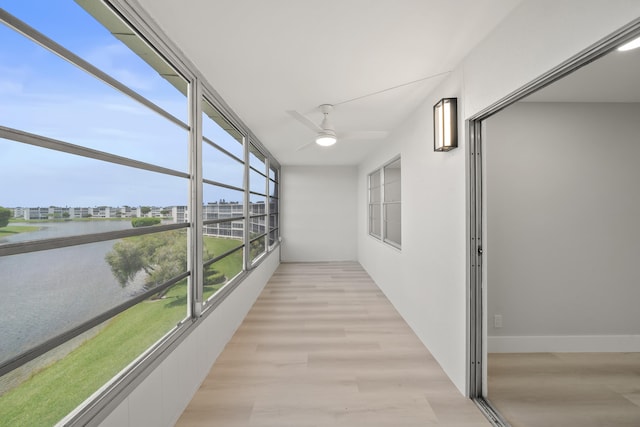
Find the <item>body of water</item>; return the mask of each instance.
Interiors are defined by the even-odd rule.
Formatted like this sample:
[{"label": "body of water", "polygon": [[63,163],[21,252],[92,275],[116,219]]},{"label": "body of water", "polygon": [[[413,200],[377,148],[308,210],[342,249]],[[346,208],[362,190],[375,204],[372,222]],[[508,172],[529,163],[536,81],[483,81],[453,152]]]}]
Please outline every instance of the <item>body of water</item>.
[{"label": "body of water", "polygon": [[[125,301],[140,288],[132,287],[122,288],[113,276],[105,257],[117,240],[64,248],[0,257],[0,363],[17,355],[31,347],[72,328],[102,312]],[[111,231],[131,228],[131,221],[71,221],[22,224],[12,223],[12,225],[40,226],[38,231],[17,234],[3,239],[0,244]]]}]

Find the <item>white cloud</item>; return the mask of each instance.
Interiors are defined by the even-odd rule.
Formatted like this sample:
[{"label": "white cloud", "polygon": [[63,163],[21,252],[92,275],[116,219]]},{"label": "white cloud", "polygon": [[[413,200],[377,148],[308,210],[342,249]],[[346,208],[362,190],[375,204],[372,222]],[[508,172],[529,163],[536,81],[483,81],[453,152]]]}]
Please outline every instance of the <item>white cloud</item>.
[{"label": "white cloud", "polygon": [[30,69],[26,67],[9,67],[0,65],[0,94],[11,95],[22,94],[24,89],[24,82],[33,75]]},{"label": "white cloud", "polygon": [[0,80],[0,94],[8,95],[9,94],[18,94],[22,93],[24,87],[22,83],[14,81],[6,80]]},{"label": "white cloud", "polygon": [[150,90],[154,88],[155,76],[152,79],[148,74],[132,71],[133,64],[141,60],[124,44],[118,42],[95,48],[86,55],[86,59],[91,63],[104,71],[124,84],[135,90]]},{"label": "white cloud", "polygon": [[102,108],[114,111],[127,113],[132,114],[141,115],[146,115],[150,111],[145,108],[136,106],[119,103],[105,103],[100,105]]}]

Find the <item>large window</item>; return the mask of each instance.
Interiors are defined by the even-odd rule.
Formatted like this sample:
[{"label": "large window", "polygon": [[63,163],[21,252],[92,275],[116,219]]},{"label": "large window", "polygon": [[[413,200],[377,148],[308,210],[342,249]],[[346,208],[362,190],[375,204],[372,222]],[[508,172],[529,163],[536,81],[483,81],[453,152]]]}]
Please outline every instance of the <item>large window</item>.
[{"label": "large window", "polygon": [[233,113],[224,109],[194,70],[185,69],[181,57],[145,28],[135,28],[126,21],[126,13],[98,0],[56,1],[25,0],[5,3],[0,11],[0,178],[5,184],[0,194],[0,365],[0,425],[52,426],[61,420],[80,425],[123,388],[124,378],[138,375],[170,346],[178,336],[194,327],[278,244],[278,163],[256,139],[249,142],[249,132]]},{"label": "large window", "polygon": [[401,160],[398,158],[369,174],[368,179],[368,192],[369,196],[368,211],[368,229],[370,235],[387,243],[397,248],[401,248]]},{"label": "large window", "polygon": [[269,246],[272,247],[279,243],[279,170],[274,166],[270,166],[269,171]]},{"label": "large window", "polygon": [[269,183],[267,159],[265,155],[261,153],[259,149],[251,144],[249,154],[250,168],[249,172],[250,202],[249,216],[250,232],[250,249],[249,254],[251,263],[261,258],[264,253],[266,253],[268,246],[267,241],[268,237],[267,220],[269,216],[269,206],[268,199]]},{"label": "large window", "polygon": [[227,284],[231,283],[243,269],[243,254],[246,216],[244,209],[245,190],[243,186],[245,171],[245,138],[240,131],[227,120],[222,113],[205,97],[202,102],[203,132],[202,154],[203,162],[203,205],[202,209],[203,229],[203,276],[205,305],[213,301],[212,297]]}]

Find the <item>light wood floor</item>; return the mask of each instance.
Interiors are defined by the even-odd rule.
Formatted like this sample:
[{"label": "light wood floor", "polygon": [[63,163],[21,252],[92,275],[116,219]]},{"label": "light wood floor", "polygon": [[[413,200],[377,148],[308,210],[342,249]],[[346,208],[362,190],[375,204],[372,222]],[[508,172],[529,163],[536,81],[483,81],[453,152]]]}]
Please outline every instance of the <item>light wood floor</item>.
[{"label": "light wood floor", "polygon": [[540,353],[506,354],[495,353],[489,355],[488,373],[489,399],[513,427],[547,427],[551,426],[574,427],[640,427],[640,353]]},{"label": "light wood floor", "polygon": [[211,426],[310,427],[314,426],[421,427],[431,426],[454,427],[485,427],[490,425],[471,401],[462,396],[449,380],[440,367],[358,263],[290,263],[279,267],[241,326],[214,365],[208,376],[176,425],[182,427]]}]

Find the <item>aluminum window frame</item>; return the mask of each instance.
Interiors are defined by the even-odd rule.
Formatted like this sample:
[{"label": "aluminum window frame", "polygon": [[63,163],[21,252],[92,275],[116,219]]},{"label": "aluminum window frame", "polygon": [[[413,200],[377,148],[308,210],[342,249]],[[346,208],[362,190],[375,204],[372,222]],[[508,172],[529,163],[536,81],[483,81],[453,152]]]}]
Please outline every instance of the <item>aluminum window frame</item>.
[{"label": "aluminum window frame", "polygon": [[[270,157],[263,152],[263,148],[255,144],[254,140],[250,140],[247,152],[247,159],[248,163],[247,172],[248,205],[248,214],[246,228],[249,240],[247,247],[247,264],[249,268],[255,268],[266,256],[271,251],[274,246],[269,245],[269,236],[270,232],[269,227],[270,208],[269,197],[271,180],[269,175],[270,171]],[[259,196],[264,198],[264,213],[251,213],[251,204],[250,199],[251,195]],[[257,172],[264,181],[263,193],[251,190],[251,171]],[[264,230],[257,235],[251,236],[252,222],[255,219],[263,219],[264,223]],[[264,241],[264,250],[253,258],[251,254],[252,244],[261,239]],[[263,164],[263,171],[260,170],[251,164],[251,155]],[[259,154],[262,158],[258,157],[255,153]]]},{"label": "aluminum window frame", "polygon": [[[401,156],[398,155],[393,158],[374,170],[367,175],[367,183],[368,205],[367,213],[368,235],[375,239],[395,248],[401,251],[401,243],[388,238],[387,227],[387,218],[386,207],[392,205],[397,205],[402,206],[401,188]],[[386,187],[386,169],[395,162],[400,162],[399,171],[399,178],[400,184],[399,195],[399,200],[389,201],[385,201]],[[372,212],[378,211],[381,230],[379,235],[372,231],[373,217]],[[372,187],[372,176],[379,173],[379,187]],[[378,194],[377,201],[373,201],[372,194],[376,193],[376,188]],[[402,221],[401,214],[398,220],[401,228]]]},{"label": "aluminum window frame", "polygon": [[[188,229],[188,271],[160,286],[168,287],[188,277],[188,310],[183,321],[135,359],[127,368],[114,377],[90,398],[60,421],[66,425],[97,425],[169,354],[183,339],[235,289],[257,264],[273,251],[278,250],[279,242],[268,246],[269,181],[276,183],[276,194],[279,194],[280,165],[213,89],[196,68],[162,32],[149,16],[137,3],[126,0],[101,0],[99,5],[125,23],[141,41],[156,52],[187,83],[188,125],[160,107],[8,13],[0,8],[0,20],[19,33],[41,45],[67,61],[159,114],[189,133],[189,173],[182,172],[22,131],[0,126],[0,137],[70,154],[187,179],[190,183],[188,207],[189,222],[148,228],[75,236],[0,246],[0,256],[38,251],[179,229]],[[245,231],[249,229],[249,147],[251,143],[264,157],[266,184],[266,213],[255,217],[265,216],[266,233],[253,239],[245,232],[243,238],[243,244],[210,260],[202,260],[203,226],[209,222],[202,219],[202,184],[210,184],[242,191],[245,199],[244,210]],[[265,238],[265,250],[255,262],[249,263],[246,254],[241,272],[227,285],[208,300],[206,310],[202,310],[203,268],[240,250],[248,254],[250,243],[260,238]],[[202,135],[202,100],[204,96],[243,136],[244,161]],[[245,165],[243,189],[202,178],[202,146],[204,142]],[[29,350],[31,359],[95,326],[143,300],[147,295],[143,295],[111,310],[101,313],[79,328],[66,332],[44,346]],[[2,365],[5,373],[17,367],[14,363]],[[277,179],[271,179],[271,171]],[[16,362],[22,366],[23,359]],[[159,292],[157,287],[150,292]]]},{"label": "aluminum window frame", "polygon": [[[81,58],[34,28],[0,8],[0,21],[14,31],[51,52],[69,63],[157,113],[166,119],[188,131],[191,127],[109,75]],[[80,157],[181,178],[192,179],[190,174],[172,169],[51,138],[0,125],[0,137],[8,140]],[[0,256],[6,256],[50,250],[129,237],[153,234],[177,229],[188,228],[190,224],[175,224],[136,229],[97,233],[38,240],[0,246]],[[135,305],[139,298],[133,298],[80,324],[24,351],[0,365],[0,377],[13,370],[44,354],[63,343],[83,333],[97,325]],[[190,278],[192,274],[187,266],[187,271],[182,273],[178,280],[171,279],[167,282],[159,285],[152,290],[151,295],[171,286],[184,278]],[[185,314],[185,320],[190,315],[188,310]],[[188,88],[193,85],[186,81]],[[190,100],[187,94],[185,102]]]}]

